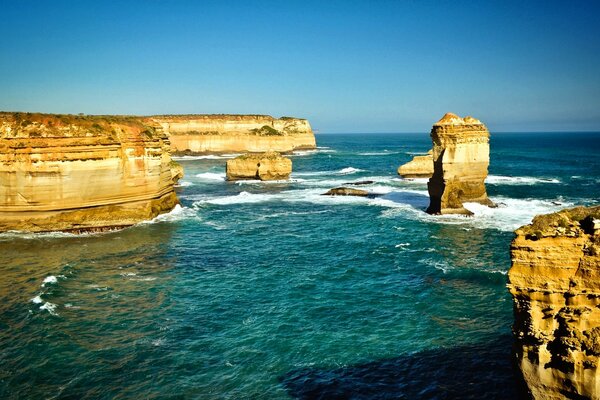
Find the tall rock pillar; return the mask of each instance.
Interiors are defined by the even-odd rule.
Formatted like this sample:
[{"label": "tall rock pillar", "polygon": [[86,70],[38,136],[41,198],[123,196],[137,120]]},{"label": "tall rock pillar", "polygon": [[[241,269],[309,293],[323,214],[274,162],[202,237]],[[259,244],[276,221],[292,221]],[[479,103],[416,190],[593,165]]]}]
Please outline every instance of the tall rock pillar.
[{"label": "tall rock pillar", "polygon": [[490,206],[494,205],[487,197],[484,181],[487,176],[489,161],[489,133],[485,125],[478,120],[471,117],[462,118],[452,113],[447,113],[444,117],[434,124],[431,131],[431,136],[433,143],[433,154],[434,172],[428,183],[430,202],[427,212],[431,214],[472,214],[463,206],[463,202],[475,202]]}]

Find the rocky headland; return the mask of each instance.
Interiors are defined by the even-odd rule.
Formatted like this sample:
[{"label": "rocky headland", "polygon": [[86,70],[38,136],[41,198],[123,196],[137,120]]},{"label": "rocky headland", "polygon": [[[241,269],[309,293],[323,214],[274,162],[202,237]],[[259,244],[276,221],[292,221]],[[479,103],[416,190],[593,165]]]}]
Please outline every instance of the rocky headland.
[{"label": "rocky headland", "polygon": [[452,113],[448,113],[432,126],[431,135],[433,143],[432,153],[433,161],[433,174],[429,180],[428,187],[430,202],[427,212],[433,214],[462,214],[469,215],[472,213],[463,207],[463,202],[475,202],[490,206],[494,204],[488,199],[484,182],[488,172],[489,158],[489,133],[485,125],[478,120],[471,117],[462,118]]},{"label": "rocky headland", "polygon": [[109,230],[126,227],[169,211],[178,203],[173,186],[183,172],[179,166],[171,160],[168,135],[161,129],[144,123],[136,117],[64,115],[3,112],[0,117],[0,231],[16,230],[33,232],[56,231],[80,232]]},{"label": "rocky headland", "polygon": [[226,168],[226,178],[228,181],[241,180],[283,180],[288,179],[292,171],[292,163],[291,159],[287,158],[276,152],[268,152],[264,153],[248,153],[227,161]]},{"label": "rocky headland", "polygon": [[508,274],[508,287],[513,297],[515,322],[513,328],[516,343],[515,356],[530,394],[536,399],[600,399],[600,376],[599,372],[600,350],[600,206],[586,208],[580,207],[534,218],[532,224],[519,228],[511,245],[512,265]]},{"label": "rocky headland", "polygon": [[146,117],[144,122],[160,128],[169,135],[172,150],[174,154],[210,154],[256,152],[266,152],[273,151],[285,153],[301,149],[316,149],[315,137],[308,121],[304,119],[287,117],[275,118],[265,115],[174,115],[172,116],[156,116]]},{"label": "rocky headland", "polygon": [[398,174],[403,178],[431,178],[433,174],[434,170],[433,163],[433,151],[430,149],[426,155],[420,155],[414,156],[412,160],[402,165],[398,169]]}]

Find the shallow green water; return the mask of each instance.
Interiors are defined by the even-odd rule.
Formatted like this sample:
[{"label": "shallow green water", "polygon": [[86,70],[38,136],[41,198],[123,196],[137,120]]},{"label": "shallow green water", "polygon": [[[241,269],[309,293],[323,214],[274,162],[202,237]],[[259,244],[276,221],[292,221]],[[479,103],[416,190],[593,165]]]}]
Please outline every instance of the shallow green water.
[{"label": "shallow green water", "polygon": [[[426,152],[430,142],[427,135],[322,135],[317,138],[320,150],[294,154],[294,173],[290,182],[224,182],[224,158],[182,159],[186,174],[178,193],[184,207],[151,223],[108,234],[77,237],[61,235],[0,235],[0,398],[448,398],[511,398],[516,392],[510,361],[512,305],[505,287],[512,231],[538,213],[554,211],[573,204],[589,204],[600,199],[600,134],[498,134],[492,136],[492,159],[487,191],[501,207],[493,209],[472,205],[475,217],[431,217],[422,212],[428,203],[425,180],[405,181],[396,178],[395,169],[418,152]],[[327,189],[357,180],[374,180],[368,189],[382,195],[375,198],[332,198],[319,195]]]}]

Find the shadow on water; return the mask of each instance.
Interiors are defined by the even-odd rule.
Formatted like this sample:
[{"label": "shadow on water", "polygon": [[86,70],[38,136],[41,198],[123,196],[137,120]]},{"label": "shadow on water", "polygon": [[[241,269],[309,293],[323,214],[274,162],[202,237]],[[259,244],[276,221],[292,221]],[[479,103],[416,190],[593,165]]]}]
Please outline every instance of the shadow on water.
[{"label": "shadow on water", "polygon": [[279,378],[290,396],[296,399],[483,399],[525,399],[519,379],[512,365],[510,356],[512,341],[511,336],[501,336],[494,342],[428,350],[402,356],[334,369],[320,368],[305,368],[293,371]]},{"label": "shadow on water", "polygon": [[400,192],[392,192],[381,197],[396,203],[409,205],[417,209],[425,211],[429,204],[429,195],[419,193],[404,191]]}]

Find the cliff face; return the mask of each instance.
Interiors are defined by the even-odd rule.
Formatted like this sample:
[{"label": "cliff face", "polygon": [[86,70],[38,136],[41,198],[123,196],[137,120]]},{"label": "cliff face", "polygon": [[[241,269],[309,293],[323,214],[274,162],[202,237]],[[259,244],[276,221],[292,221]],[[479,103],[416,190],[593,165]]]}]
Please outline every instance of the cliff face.
[{"label": "cliff face", "polygon": [[515,321],[513,328],[516,342],[516,357],[527,386],[535,399],[600,398],[600,376],[598,366],[600,359],[600,206],[589,208],[580,207],[534,218],[532,224],[518,229],[511,246],[512,265],[508,275],[509,279],[508,287],[513,297]]},{"label": "cliff face", "polygon": [[226,172],[227,180],[244,180],[249,179],[270,180],[279,180],[288,179],[292,171],[292,161],[288,158],[282,157],[278,152],[270,152],[268,153],[259,153],[243,155],[227,161],[226,168]]},{"label": "cliff face", "polygon": [[426,155],[414,156],[412,160],[400,166],[397,171],[400,176],[404,178],[431,178],[434,170],[433,165],[433,153],[431,149]]},{"label": "cliff face", "polygon": [[487,197],[484,181],[487,176],[489,161],[489,133],[486,127],[480,121],[470,117],[461,118],[454,114],[448,113],[434,125],[431,131],[434,172],[428,183],[428,189],[430,197],[430,205],[426,212],[434,214],[472,214],[462,206],[464,202],[475,202],[487,205],[493,204]]},{"label": "cliff face", "polygon": [[128,226],[170,210],[178,203],[173,187],[174,179],[170,168],[177,169],[170,159],[168,138],[162,130],[143,124],[137,118],[76,116],[21,113],[0,113],[0,231],[15,230],[36,232],[47,231],[98,231]]},{"label": "cliff face", "polygon": [[270,151],[285,152],[290,152],[297,149],[312,149],[316,147],[315,138],[308,120],[284,117],[277,119],[270,116],[254,115],[191,115],[189,116],[155,116],[146,118],[146,122],[163,129],[170,137],[172,150],[177,153],[220,153],[243,152],[266,152]]}]

